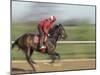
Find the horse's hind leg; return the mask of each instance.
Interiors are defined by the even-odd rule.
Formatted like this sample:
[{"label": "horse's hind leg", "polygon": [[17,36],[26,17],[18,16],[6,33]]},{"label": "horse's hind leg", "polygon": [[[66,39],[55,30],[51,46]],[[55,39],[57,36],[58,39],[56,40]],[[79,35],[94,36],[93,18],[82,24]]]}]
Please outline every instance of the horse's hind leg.
[{"label": "horse's hind leg", "polygon": [[34,64],[35,64],[37,63],[33,61],[32,58],[31,59],[34,49],[32,47],[30,50],[30,57],[29,57],[31,62]]},{"label": "horse's hind leg", "polygon": [[32,63],[30,59],[30,56],[28,55],[28,51],[29,50],[25,51],[25,54],[27,62],[29,63],[33,70],[34,71],[36,71],[35,68]]}]

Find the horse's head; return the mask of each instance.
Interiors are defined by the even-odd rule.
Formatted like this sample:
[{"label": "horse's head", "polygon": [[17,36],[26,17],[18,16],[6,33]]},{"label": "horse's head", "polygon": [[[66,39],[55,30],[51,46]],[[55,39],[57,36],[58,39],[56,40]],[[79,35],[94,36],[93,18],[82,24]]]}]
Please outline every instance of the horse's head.
[{"label": "horse's head", "polygon": [[57,35],[60,37],[58,38],[66,39],[67,35],[65,31],[65,30],[61,24],[57,25],[55,25],[49,32],[49,33],[51,36],[51,38],[54,34],[54,36]]},{"label": "horse's head", "polygon": [[63,24],[59,24],[58,27],[57,31],[59,35],[62,39],[66,39],[67,37],[67,35],[63,26],[61,25]]}]

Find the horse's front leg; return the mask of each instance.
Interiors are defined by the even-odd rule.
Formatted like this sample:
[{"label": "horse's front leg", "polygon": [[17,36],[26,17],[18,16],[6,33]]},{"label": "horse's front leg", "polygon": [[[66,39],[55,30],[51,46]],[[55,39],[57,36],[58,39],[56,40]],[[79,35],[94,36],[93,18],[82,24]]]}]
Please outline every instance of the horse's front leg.
[{"label": "horse's front leg", "polygon": [[60,60],[61,58],[59,53],[55,52],[55,54],[54,54],[56,57],[56,59]]},{"label": "horse's front leg", "polygon": [[60,61],[60,57],[59,53],[55,52],[52,52],[49,54],[51,59],[52,59],[50,63],[54,63],[56,59],[59,59]]},{"label": "horse's front leg", "polygon": [[54,63],[56,59],[56,57],[54,51],[51,50],[51,53],[49,50],[48,55],[50,55],[51,61],[50,63]]},{"label": "horse's front leg", "polygon": [[47,48],[47,52],[49,56],[50,54],[51,62],[49,63],[54,63],[56,59],[55,54],[55,50],[56,46],[49,41],[48,40],[46,44]]},{"label": "horse's front leg", "polygon": [[52,60],[51,61],[50,63],[54,63],[56,59],[55,55],[53,54],[50,55],[50,56]]}]

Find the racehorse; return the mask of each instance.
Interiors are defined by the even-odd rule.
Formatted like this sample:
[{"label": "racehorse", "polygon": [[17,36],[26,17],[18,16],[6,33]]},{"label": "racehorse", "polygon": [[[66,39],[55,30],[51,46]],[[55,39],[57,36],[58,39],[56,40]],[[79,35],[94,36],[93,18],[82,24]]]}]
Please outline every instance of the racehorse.
[{"label": "racehorse", "polygon": [[[39,48],[40,50],[40,44],[39,39],[40,41],[39,37],[40,37],[38,33],[32,33],[34,32],[30,33],[26,33],[17,38],[12,45],[12,47],[13,49],[16,44],[20,50],[21,49],[24,53],[26,57],[27,61],[33,69],[33,71],[36,71],[35,68],[32,63],[35,63],[32,59],[31,57],[34,51],[34,50],[40,52]],[[58,53],[55,51],[57,43],[57,41],[61,39],[62,37],[62,39],[66,39],[67,35],[62,25],[60,24],[58,25],[56,25],[50,30],[48,38],[45,44],[46,45],[46,49],[44,54],[46,54],[50,55],[51,60],[52,59],[51,63],[54,63],[56,59],[60,59],[60,57],[59,53]]]}]

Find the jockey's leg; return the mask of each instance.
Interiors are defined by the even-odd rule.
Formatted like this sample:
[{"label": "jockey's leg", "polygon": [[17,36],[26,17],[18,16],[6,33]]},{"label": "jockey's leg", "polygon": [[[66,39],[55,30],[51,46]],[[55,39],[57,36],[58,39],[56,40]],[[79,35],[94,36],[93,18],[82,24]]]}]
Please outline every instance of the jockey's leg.
[{"label": "jockey's leg", "polygon": [[41,47],[40,49],[42,53],[45,53],[46,47],[45,42],[46,44],[47,38],[47,37],[48,36],[44,35],[41,40],[42,40],[40,44],[42,45],[40,45]]},{"label": "jockey's leg", "polygon": [[41,47],[44,45],[43,38],[44,40],[44,36],[41,36],[40,39],[40,47]]},{"label": "jockey's leg", "polygon": [[46,43],[47,39],[47,35],[45,35],[44,40],[43,42]]},{"label": "jockey's leg", "polygon": [[44,33],[41,27],[38,25],[38,29],[40,36],[40,50],[43,54],[45,52],[45,48],[46,48],[44,41],[45,35],[44,37]]},{"label": "jockey's leg", "polygon": [[38,25],[38,29],[40,37],[40,47],[44,45],[43,44],[44,33],[41,27],[39,26],[41,25]]}]

